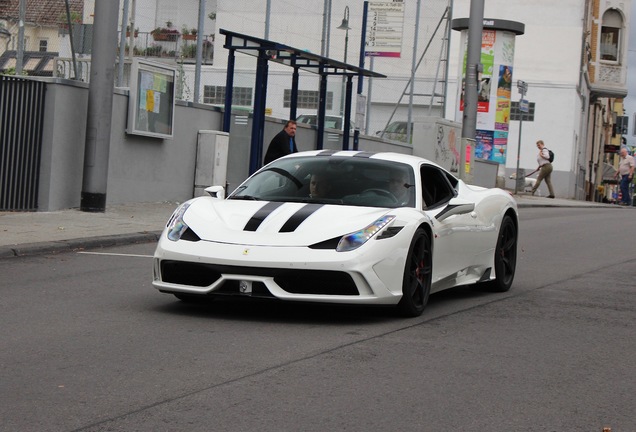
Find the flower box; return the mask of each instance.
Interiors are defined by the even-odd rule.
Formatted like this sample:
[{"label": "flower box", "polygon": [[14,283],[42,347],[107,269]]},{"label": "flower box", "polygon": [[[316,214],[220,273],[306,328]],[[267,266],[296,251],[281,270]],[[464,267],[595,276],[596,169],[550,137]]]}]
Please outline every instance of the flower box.
[{"label": "flower box", "polygon": [[151,33],[155,41],[168,41],[173,42],[177,40],[180,34],[177,30],[160,29],[162,30],[156,30]]}]

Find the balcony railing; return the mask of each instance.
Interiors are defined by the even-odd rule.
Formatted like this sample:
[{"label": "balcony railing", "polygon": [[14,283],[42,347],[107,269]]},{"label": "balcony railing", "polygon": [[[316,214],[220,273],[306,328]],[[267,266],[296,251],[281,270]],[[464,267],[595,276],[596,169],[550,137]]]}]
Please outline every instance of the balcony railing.
[{"label": "balcony railing", "polygon": [[[135,32],[133,48],[133,56],[138,57],[149,57],[172,58],[186,62],[194,62],[196,58],[197,39],[198,35],[187,35],[171,33],[167,34],[144,32]],[[202,60],[204,64],[212,64],[213,60],[213,36],[203,36],[202,53]],[[129,37],[126,40],[126,55],[129,56]]]}]

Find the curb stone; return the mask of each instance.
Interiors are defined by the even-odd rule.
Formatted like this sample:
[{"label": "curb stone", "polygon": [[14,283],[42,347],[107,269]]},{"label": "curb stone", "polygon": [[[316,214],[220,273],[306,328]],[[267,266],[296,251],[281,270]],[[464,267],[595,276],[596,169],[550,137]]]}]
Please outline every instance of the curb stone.
[{"label": "curb stone", "polygon": [[161,234],[161,231],[145,232],[113,235],[90,237],[56,241],[32,243],[17,245],[11,245],[0,247],[0,258],[21,257],[63,253],[87,249],[97,249],[107,247],[144,243],[157,242]]}]

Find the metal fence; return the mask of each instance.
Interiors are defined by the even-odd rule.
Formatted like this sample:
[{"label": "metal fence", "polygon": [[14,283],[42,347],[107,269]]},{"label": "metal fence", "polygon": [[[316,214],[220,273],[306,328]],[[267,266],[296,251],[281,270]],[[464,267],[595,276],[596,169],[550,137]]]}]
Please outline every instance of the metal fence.
[{"label": "metal fence", "polygon": [[0,76],[0,211],[15,211],[36,210],[38,206],[38,191],[40,160],[43,124],[45,93],[45,83],[27,80],[21,78],[5,76]]}]

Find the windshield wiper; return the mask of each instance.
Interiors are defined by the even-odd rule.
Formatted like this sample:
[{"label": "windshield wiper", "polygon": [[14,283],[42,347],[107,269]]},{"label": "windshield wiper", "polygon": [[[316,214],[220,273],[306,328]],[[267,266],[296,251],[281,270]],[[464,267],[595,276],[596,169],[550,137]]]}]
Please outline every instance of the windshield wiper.
[{"label": "windshield wiper", "polygon": [[260,198],[255,196],[249,195],[234,195],[230,197],[227,199],[246,200],[251,200],[258,201],[262,199]]}]

